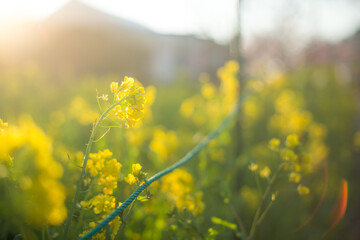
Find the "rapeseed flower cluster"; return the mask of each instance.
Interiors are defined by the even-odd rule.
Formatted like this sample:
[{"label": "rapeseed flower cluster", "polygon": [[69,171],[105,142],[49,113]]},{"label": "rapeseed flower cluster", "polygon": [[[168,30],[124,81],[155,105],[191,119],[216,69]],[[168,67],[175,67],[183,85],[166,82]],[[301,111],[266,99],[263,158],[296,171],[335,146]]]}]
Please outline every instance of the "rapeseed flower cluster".
[{"label": "rapeseed flower cluster", "polygon": [[[273,139],[269,141],[269,147],[273,150],[279,152],[281,157],[284,162],[284,169],[289,172],[289,182],[298,183],[301,181],[303,174],[311,173],[313,168],[309,154],[304,154],[300,147],[300,143],[299,138],[297,134],[291,134],[286,137],[285,143],[283,148],[279,148],[280,142],[281,141],[277,139]],[[300,195],[308,194],[310,191],[309,189],[301,184],[299,184],[297,189]],[[276,141],[276,148],[274,148],[274,144]]]},{"label": "rapeseed flower cluster", "polygon": [[151,140],[150,144],[150,148],[156,155],[159,159],[163,161],[168,159],[169,157],[170,156],[176,152],[179,146],[179,141],[177,135],[174,131],[167,131],[162,128],[163,127],[159,127],[154,130],[152,142]]},{"label": "rapeseed flower cluster", "polygon": [[[210,76],[206,74],[200,75],[199,80],[201,85],[200,94],[197,94],[183,101],[180,108],[180,112],[183,117],[189,120],[201,130],[191,139],[196,143],[206,133],[213,130],[229,113],[234,107],[239,96],[240,88],[240,84],[237,78],[239,70],[239,64],[235,61],[228,61],[224,66],[218,69],[217,74],[220,84],[218,85],[213,81],[211,81]],[[231,135],[227,132],[223,132],[218,139],[212,141],[206,151],[206,156],[210,159],[214,160],[220,163],[224,163],[228,153],[227,148],[231,140]]]},{"label": "rapeseed flower cluster", "polygon": [[303,100],[301,96],[293,91],[288,89],[285,89],[280,92],[279,96],[275,100],[275,108],[276,112],[271,118],[269,123],[271,128],[277,129],[280,133],[284,135],[288,134],[293,133],[300,135],[307,130],[308,130],[312,121],[312,114],[307,111],[302,109],[303,107]]},{"label": "rapeseed flower cluster", "polygon": [[204,210],[204,204],[202,201],[202,192],[198,192],[193,195],[190,193],[194,192],[194,185],[192,175],[186,171],[182,169],[176,169],[171,173],[162,178],[161,182],[160,189],[167,197],[171,201],[175,204],[177,208],[181,210],[185,208],[191,211],[196,215],[200,213]]},{"label": "rapeseed flower cluster", "polygon": [[[2,130],[0,134],[0,161],[1,177],[8,179],[8,183],[14,186],[9,189],[9,196],[5,196],[0,201],[9,201],[0,205],[12,208],[13,215],[6,217],[15,217],[19,219],[24,219],[28,224],[36,226],[42,226],[47,224],[56,225],[60,225],[66,217],[67,211],[65,205],[65,191],[64,187],[59,180],[63,173],[63,169],[61,165],[55,161],[52,155],[52,141],[33,121],[29,116],[24,116],[20,118],[18,126],[13,125],[9,126],[0,119],[1,126]],[[10,211],[1,210],[0,215]],[[10,199],[16,199],[15,202]],[[17,150],[21,150],[21,153]]]},{"label": "rapeseed flower cluster", "polygon": [[[81,201],[80,204],[84,209],[92,210],[95,215],[100,219],[104,218],[114,210],[116,206],[116,198],[112,195],[117,187],[117,183],[119,178],[120,172],[122,165],[113,157],[113,153],[107,149],[104,150],[94,153],[89,154],[89,158],[86,169],[88,173],[93,180],[95,184],[96,189],[101,189],[102,193],[99,194],[86,201]],[[116,217],[110,224],[111,228],[111,239],[114,239],[121,224],[120,217]],[[105,232],[106,231],[102,231],[96,235],[95,239],[106,239]],[[97,223],[93,221],[89,223],[87,228],[92,229]],[[80,236],[84,235],[88,230],[85,230]],[[85,178],[85,182],[89,181]]]},{"label": "rapeseed flower cluster", "polygon": [[220,86],[218,87],[211,81],[209,76],[205,74],[201,75],[199,79],[201,83],[201,95],[198,94],[184,101],[181,106],[180,111],[181,115],[185,118],[192,120],[196,125],[201,126],[206,125],[210,129],[217,125],[222,118],[227,115],[234,105],[239,95],[239,82],[237,78],[237,74],[239,70],[239,64],[235,61],[228,61],[223,67],[219,68],[217,74],[220,81]]},{"label": "rapeseed flower cluster", "polygon": [[87,169],[92,177],[96,177],[98,185],[103,187],[104,194],[109,195],[113,193],[113,190],[117,188],[117,183],[122,165],[114,158],[112,158],[112,154],[107,148],[103,151],[99,151],[98,153],[93,153],[89,154],[89,159],[87,165]]},{"label": "rapeseed flower cluster", "polygon": [[[154,100],[156,89],[149,86],[149,92],[146,96],[143,86],[133,78],[125,77],[122,83],[114,82],[110,83],[110,90],[113,97],[103,94],[97,98],[105,102],[106,108],[101,118],[105,115],[105,118],[114,122],[124,128],[132,128],[140,125],[139,120],[144,117],[144,109],[150,107]],[[115,209],[116,205],[122,203],[116,203],[116,199],[113,195],[118,186],[120,172],[122,165],[116,159],[111,156],[113,155],[107,148],[105,150],[89,154],[86,169],[89,177],[84,180],[84,185],[89,185],[91,181],[95,184],[94,189],[102,189],[102,192],[88,200],[80,202],[80,204],[84,209],[92,210],[98,219],[104,218]],[[137,180],[139,184],[145,181],[145,173],[141,172],[141,164],[133,164],[132,168],[133,172],[123,179],[130,184],[134,184]],[[111,232],[111,239],[115,238],[121,224],[120,217],[116,217],[110,224]],[[132,141],[139,145],[144,141],[133,134],[129,134]],[[95,236],[96,239],[107,239],[104,229]],[[86,229],[92,228],[96,225],[96,221],[91,221]],[[151,120],[151,114],[146,117]],[[81,235],[83,235],[89,230],[85,230]],[[113,100],[109,104],[109,99]]]},{"label": "rapeseed flower cluster", "polygon": [[[119,87],[118,82],[112,82],[110,86],[110,90],[113,96],[112,98],[113,100],[111,104],[120,103],[109,112],[108,118],[118,123],[121,127],[126,128],[131,128],[135,126],[144,115],[144,110],[146,101],[146,97],[144,88],[141,83],[133,78],[126,76],[122,82]],[[107,102],[108,102],[109,97],[106,95],[98,97]]]},{"label": "rapeseed flower cluster", "polygon": [[220,88],[220,93],[223,99],[224,105],[223,107],[225,108],[228,113],[232,108],[234,103],[235,103],[239,96],[239,88],[240,86],[238,78],[237,80],[237,75],[239,71],[239,64],[235,61],[228,61],[224,66],[224,67],[218,69],[217,74],[220,79],[221,83]]},{"label": "rapeseed flower cluster", "polygon": [[[312,162],[315,166],[327,156],[328,149],[325,144],[324,140],[326,136],[326,128],[321,124],[315,122],[312,117],[311,113],[303,109],[304,101],[300,95],[288,89],[283,89],[275,101],[275,107],[276,113],[271,118],[269,124],[270,128],[277,131],[282,135],[287,136],[286,145],[290,150],[298,145],[298,138],[308,134],[307,145],[308,150],[311,154]],[[287,158],[295,158],[294,154],[288,150],[285,151],[281,154]]]},{"label": "rapeseed flower cluster", "polygon": [[[301,183],[304,175],[312,172],[313,168],[317,167],[319,162],[323,160],[327,154],[327,148],[324,142],[326,135],[326,130],[324,126],[314,121],[311,113],[304,109],[305,102],[303,98],[300,94],[289,88],[290,81],[282,74],[279,73],[271,75],[265,79],[264,83],[257,81],[252,81],[252,88],[258,89],[257,94],[248,99],[244,104],[245,122],[253,122],[257,115],[266,109],[261,109],[262,105],[266,106],[271,98],[273,102],[266,111],[273,108],[274,112],[269,119],[267,129],[271,135],[275,134],[284,137],[284,142],[277,138],[270,139],[268,143],[268,148],[273,151],[277,152],[282,160],[283,169],[288,172],[288,178],[290,182],[298,184],[298,189],[299,194],[307,194],[311,191]],[[256,172],[263,178],[267,178],[272,175],[270,167],[254,161],[249,167],[251,171]],[[271,152],[262,151],[264,154],[259,159],[271,159]],[[262,147],[262,143],[254,148],[258,156]],[[307,141],[303,143],[299,140],[304,139]],[[244,133],[251,135],[251,131]],[[251,129],[253,132],[257,129]]]},{"label": "rapeseed flower cluster", "polygon": [[146,173],[142,171],[141,172],[142,167],[140,164],[136,163],[137,164],[132,164],[132,173],[129,173],[124,179],[128,184],[132,185],[136,183],[139,185],[145,182]]}]

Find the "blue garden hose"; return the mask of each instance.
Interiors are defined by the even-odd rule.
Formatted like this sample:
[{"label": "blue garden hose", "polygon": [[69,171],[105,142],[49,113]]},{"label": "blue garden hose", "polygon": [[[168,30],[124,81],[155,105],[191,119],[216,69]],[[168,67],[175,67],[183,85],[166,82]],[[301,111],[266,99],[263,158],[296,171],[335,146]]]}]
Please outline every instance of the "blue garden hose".
[{"label": "blue garden hose", "polygon": [[107,226],[108,223],[112,221],[115,217],[120,215],[141,193],[145,189],[152,183],[157,180],[173,171],[189,161],[191,159],[198,153],[213,139],[219,135],[222,131],[226,129],[240,111],[242,105],[249,95],[249,91],[244,91],[238,100],[234,109],[221,123],[218,127],[214,130],[202,141],[197,145],[181,159],[177,162],[164,170],[154,175],[141,185],[117,208],[85,235],[79,238],[79,240],[88,240],[100,231]]}]

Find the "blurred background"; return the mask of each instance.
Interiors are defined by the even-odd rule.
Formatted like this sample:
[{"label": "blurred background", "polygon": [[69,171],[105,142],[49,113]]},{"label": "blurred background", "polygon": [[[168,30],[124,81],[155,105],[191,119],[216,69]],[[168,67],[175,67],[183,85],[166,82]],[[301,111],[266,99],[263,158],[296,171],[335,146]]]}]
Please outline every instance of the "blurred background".
[{"label": "blurred background", "polygon": [[[98,115],[96,94],[105,92],[112,80],[120,82],[126,76],[133,76],[146,86],[154,85],[157,90],[151,120],[144,124],[146,137],[134,146],[121,147],[113,152],[129,160],[128,166],[142,156],[141,164],[151,174],[167,166],[188,151],[199,139],[210,131],[215,124],[203,126],[182,119],[183,102],[201,91],[203,82],[209,81],[217,87],[220,83],[218,69],[231,59],[240,63],[240,88],[255,80],[262,84],[275,83],[268,90],[255,96],[245,109],[244,121],[240,120],[231,141],[225,140],[214,147],[232,153],[225,158],[231,162],[217,161],[207,175],[200,173],[205,163],[194,163],[186,168],[193,176],[195,189],[202,190],[205,212],[199,219],[199,229],[206,232],[211,225],[211,217],[216,216],[234,222],[234,216],[219,206],[229,197],[223,190],[224,184],[233,197],[234,206],[245,218],[245,225],[249,226],[255,209],[250,206],[259,201],[254,180],[247,167],[256,158],[267,159],[267,152],[262,148],[272,136],[282,138],[291,133],[277,129],[271,122],[283,93],[287,93],[284,101],[291,105],[294,98],[296,107],[311,114],[311,121],[321,124],[321,144],[308,147],[328,162],[328,183],[325,199],[309,224],[294,234],[292,230],[303,223],[316,207],[321,198],[324,181],[322,164],[314,164],[315,175],[307,182],[314,194],[305,200],[290,191],[290,196],[280,196],[265,220],[258,235],[259,239],[318,239],[335,221],[331,214],[341,204],[337,203],[341,180],[346,180],[349,187],[347,209],[344,219],[327,235],[326,239],[360,239],[360,195],[357,186],[360,181],[359,169],[360,133],[359,97],[360,83],[360,0],[190,0],[183,1],[167,0],[144,1],[76,0],[29,1],[14,0],[0,2],[0,118],[13,125],[26,113],[53,139],[54,157],[65,169],[62,181],[65,186],[72,186],[78,174],[69,164],[67,153],[74,157],[84,149],[92,122]],[[155,210],[148,216],[156,216],[158,221],[142,220],[140,211],[123,235],[133,239],[163,237],[186,238],[194,233],[190,230],[184,233],[173,233],[167,228],[166,209],[159,215],[160,207],[152,206]],[[150,144],[157,139],[159,128],[170,140],[172,134],[177,135],[174,145],[167,146],[170,161],[162,161]],[[101,141],[96,148],[109,147],[117,148],[124,139],[134,140],[134,134],[109,134],[114,139]],[[224,231],[217,239],[236,238],[235,234]],[[217,176],[230,174],[234,177],[221,184]],[[67,198],[72,199],[73,187],[67,187]],[[311,129],[301,139],[311,139]]]},{"label": "blurred background", "polygon": [[[202,72],[214,73],[214,69],[230,58],[234,58],[240,48],[247,65],[245,69],[249,71],[256,62],[275,67],[288,68],[297,64],[321,64],[335,62],[344,67],[355,60],[358,56],[357,44],[359,36],[359,2],[355,0],[309,1],[276,1],[264,0],[250,1],[242,0],[239,4],[236,0],[218,1],[163,1],[159,0],[150,2],[146,1],[119,2],[90,0],[86,1],[70,1],[60,0],[48,2],[42,1],[19,1],[1,3],[0,14],[0,44],[1,54],[0,62],[2,67],[21,66],[33,63],[57,76],[67,74],[73,75],[87,73],[106,74],[111,73],[132,75],[144,81],[171,81],[171,77],[181,72],[195,78]],[[239,47],[238,37],[241,33],[241,43]]]}]

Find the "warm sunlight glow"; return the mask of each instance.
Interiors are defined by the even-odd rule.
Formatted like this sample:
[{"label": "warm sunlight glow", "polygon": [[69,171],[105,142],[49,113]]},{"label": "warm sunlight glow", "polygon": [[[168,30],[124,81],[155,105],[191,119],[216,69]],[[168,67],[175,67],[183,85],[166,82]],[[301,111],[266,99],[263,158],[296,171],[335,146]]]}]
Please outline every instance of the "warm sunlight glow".
[{"label": "warm sunlight glow", "polygon": [[[143,0],[124,1],[102,0],[83,0],[81,1],[108,13],[148,27],[156,32],[170,34],[194,34],[205,38],[210,37],[222,42],[227,42],[234,34],[236,28],[237,0],[199,0],[195,1],[189,0],[180,1],[176,0],[155,0],[151,1]],[[360,22],[360,16],[357,11],[359,3],[335,0],[330,2],[324,1],[318,1],[314,2],[310,0],[295,1],[277,0],[279,1],[259,0],[255,1],[241,0],[241,26],[243,35],[246,39],[275,30],[281,23],[289,21],[297,25],[296,31],[305,36],[315,36],[322,37],[332,40],[339,40],[345,36],[353,33]],[[13,0],[11,1],[1,1],[0,6],[0,28],[4,28],[4,24],[8,28],[12,28],[14,23],[22,22],[26,19],[40,20],[47,17],[70,0],[33,0],[29,1],[21,0]]]},{"label": "warm sunlight glow", "polygon": [[64,0],[51,0],[53,1],[35,0],[28,1],[20,0],[14,0],[10,1],[2,1],[0,4],[0,22],[16,20],[20,20],[24,18],[28,18],[39,19],[43,18],[47,16],[58,9],[58,8],[68,1]]}]

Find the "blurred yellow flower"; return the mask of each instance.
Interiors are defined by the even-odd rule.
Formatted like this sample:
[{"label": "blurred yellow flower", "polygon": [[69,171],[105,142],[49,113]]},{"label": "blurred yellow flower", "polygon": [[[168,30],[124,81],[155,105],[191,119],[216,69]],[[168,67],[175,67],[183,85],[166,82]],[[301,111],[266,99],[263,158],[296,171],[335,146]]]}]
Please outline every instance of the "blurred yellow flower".
[{"label": "blurred yellow flower", "polygon": [[269,148],[273,150],[278,150],[278,148],[280,144],[280,140],[276,138],[272,138],[269,142]]},{"label": "blurred yellow flower", "polygon": [[235,102],[239,95],[239,82],[237,78],[237,73],[239,70],[239,64],[235,61],[228,61],[225,65],[224,67],[220,68],[217,72],[219,79],[220,77],[221,83],[220,88],[220,92],[223,98],[225,106],[223,106],[227,112],[232,108]]},{"label": "blurred yellow flower", "polygon": [[267,166],[266,166],[259,172],[261,173],[259,173],[262,178],[268,178],[270,176],[271,172],[270,168]]},{"label": "blurred yellow flower", "polygon": [[161,128],[156,128],[154,132],[154,135],[152,140],[150,143],[150,148],[153,152],[157,154],[157,155],[161,160],[165,160],[172,154],[177,150],[179,144],[178,141],[177,134],[173,131],[165,131]]},{"label": "blurred yellow flower", "polygon": [[245,101],[243,106],[243,110],[248,119],[249,124],[253,124],[254,122],[258,120],[261,115],[262,111],[261,105],[259,102],[258,98],[254,97],[250,97],[247,101]]},{"label": "blurred yellow flower", "polygon": [[301,184],[299,184],[297,188],[298,193],[301,195],[306,195],[310,193],[310,192],[309,188],[306,187]]},{"label": "blurred yellow flower", "polygon": [[161,184],[160,188],[163,193],[165,193],[169,200],[173,201],[178,209],[181,210],[185,207],[189,210],[193,211],[194,215],[202,212],[204,208],[204,204],[202,201],[202,193],[200,192],[196,193],[195,196],[191,195],[194,189],[192,176],[186,171],[182,169],[177,169],[173,171],[173,172],[166,176],[161,180]]},{"label": "blurred yellow flower", "polygon": [[119,90],[119,87],[118,82],[112,82],[110,85],[110,89],[112,93],[117,94]]},{"label": "blurred yellow flower", "polygon": [[289,175],[289,180],[290,182],[294,182],[296,183],[300,182],[301,178],[301,175],[299,173],[295,172],[291,172]]},{"label": "blurred yellow flower", "polygon": [[296,161],[298,158],[298,156],[294,153],[295,152],[289,149],[283,149],[281,152],[281,158],[282,156],[283,160],[290,161]]},{"label": "blurred yellow flower", "polygon": [[286,146],[289,147],[295,147],[300,144],[299,143],[298,135],[296,134],[290,134],[292,135],[288,135],[286,139]]},{"label": "blurred yellow flower", "polygon": [[180,111],[183,117],[190,118],[194,111],[195,105],[194,101],[191,97],[190,99],[185,100],[181,105]]},{"label": "blurred yellow flower", "polygon": [[271,200],[274,201],[276,200],[276,195],[278,194],[274,193],[271,195]]},{"label": "blurred yellow flower", "polygon": [[[24,209],[20,212],[17,210],[13,212],[19,212],[20,216],[15,216],[26,220],[30,225],[40,226],[45,224],[56,225],[60,225],[66,217],[67,211],[65,205],[65,189],[59,180],[63,173],[63,167],[52,157],[52,139],[47,136],[33,121],[30,116],[22,116],[19,120],[18,126],[14,125],[8,127],[4,134],[0,134],[0,160],[1,172],[2,177],[8,177],[20,187],[11,190],[16,197],[17,202],[16,209],[20,206]],[[1,127],[7,127],[7,124],[1,120]],[[12,171],[6,169],[12,165]],[[18,149],[21,149],[22,154],[18,154]],[[20,167],[22,166],[32,166],[30,167]],[[13,207],[10,204],[9,208]]]},{"label": "blurred yellow flower", "polygon": [[8,123],[4,122],[3,121],[0,117],[0,134],[3,134],[5,130],[5,128],[7,128],[8,127]]},{"label": "blurred yellow flower", "polygon": [[203,84],[203,85],[201,89],[201,93],[204,98],[209,99],[213,98],[215,96],[216,90],[215,86],[211,83],[207,83]]},{"label": "blurred yellow flower", "polygon": [[146,88],[146,102],[148,105],[152,105],[154,103],[156,94],[156,88],[153,86],[149,86],[147,87]]},{"label": "blurred yellow flower", "polygon": [[254,172],[255,171],[258,169],[258,164],[252,163],[251,163],[249,167],[250,170]]}]

